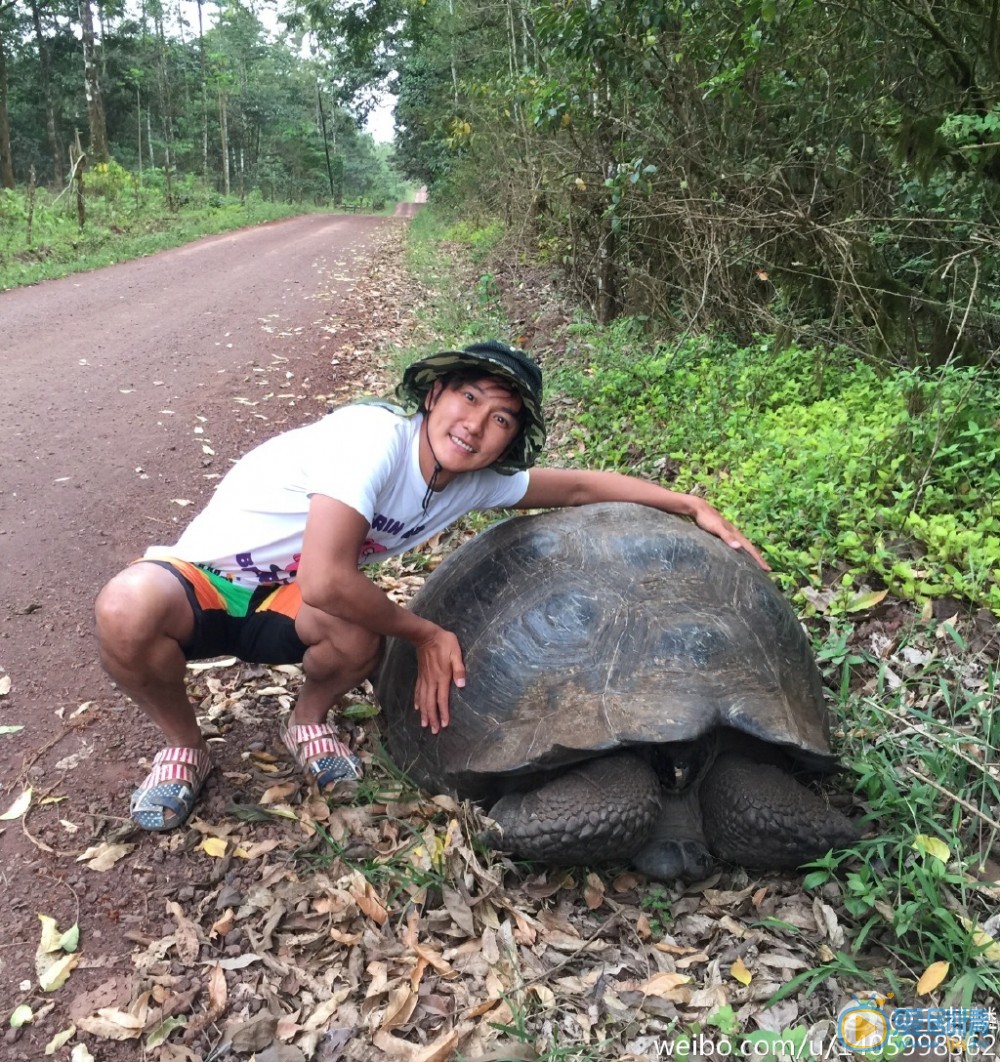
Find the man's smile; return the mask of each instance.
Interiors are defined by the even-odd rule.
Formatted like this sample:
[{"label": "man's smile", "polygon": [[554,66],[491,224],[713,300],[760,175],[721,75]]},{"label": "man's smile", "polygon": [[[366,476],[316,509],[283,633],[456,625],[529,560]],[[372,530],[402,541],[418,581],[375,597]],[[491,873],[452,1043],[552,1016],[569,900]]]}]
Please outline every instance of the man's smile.
[{"label": "man's smile", "polygon": [[471,454],[477,452],[472,446],[456,436],[449,433],[449,439],[457,446],[465,452]]}]

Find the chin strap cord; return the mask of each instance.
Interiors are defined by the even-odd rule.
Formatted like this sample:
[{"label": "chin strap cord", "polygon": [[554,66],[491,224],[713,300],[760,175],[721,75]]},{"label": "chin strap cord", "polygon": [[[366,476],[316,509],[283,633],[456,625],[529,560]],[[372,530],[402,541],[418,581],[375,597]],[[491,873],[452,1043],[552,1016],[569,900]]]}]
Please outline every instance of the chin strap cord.
[{"label": "chin strap cord", "polygon": [[442,471],[442,466],[434,453],[429,436],[429,428],[428,424],[429,414],[429,410],[424,414],[423,425],[425,432],[427,444],[435,463],[432,474],[422,501],[422,511],[426,514],[434,493],[439,473]]},{"label": "chin strap cord", "polygon": [[442,470],[442,467],[435,457],[435,465],[422,502],[422,511],[426,514],[434,492],[439,472]]}]

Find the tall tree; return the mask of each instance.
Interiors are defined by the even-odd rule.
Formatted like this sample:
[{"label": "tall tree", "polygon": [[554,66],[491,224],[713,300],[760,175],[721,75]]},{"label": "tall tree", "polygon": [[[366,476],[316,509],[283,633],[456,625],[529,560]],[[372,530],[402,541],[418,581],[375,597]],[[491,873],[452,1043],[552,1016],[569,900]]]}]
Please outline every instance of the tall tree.
[{"label": "tall tree", "polygon": [[79,0],[79,11],[82,35],[82,43],[84,63],[84,79],[90,136],[90,151],[91,161],[99,163],[109,161],[109,151],[104,103],[101,89],[100,70],[91,0]]},{"label": "tall tree", "polygon": [[0,5],[0,187],[13,189],[15,185],[11,148],[8,105],[9,93],[5,41],[6,35],[4,21],[4,15],[14,7],[13,0]]},{"label": "tall tree", "polygon": [[203,0],[197,0],[198,36],[200,80],[200,93],[202,117],[202,175],[208,177],[208,149],[209,137],[208,114],[208,91],[203,16]]},{"label": "tall tree", "polygon": [[45,103],[46,131],[52,164],[53,177],[58,184],[63,184],[65,179],[64,157],[57,129],[56,113],[49,44],[43,31],[41,7],[38,0],[30,0],[32,20],[38,52],[40,80]]}]

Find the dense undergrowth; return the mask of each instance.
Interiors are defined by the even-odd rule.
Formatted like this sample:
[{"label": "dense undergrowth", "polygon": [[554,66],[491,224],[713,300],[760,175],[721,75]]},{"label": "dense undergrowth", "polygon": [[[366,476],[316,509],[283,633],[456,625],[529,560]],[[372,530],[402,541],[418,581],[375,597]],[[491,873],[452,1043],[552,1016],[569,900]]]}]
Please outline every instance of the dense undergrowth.
[{"label": "dense undergrowth", "polygon": [[141,179],[112,163],[89,172],[85,183],[82,228],[77,199],[72,189],[57,195],[44,188],[8,190],[0,188],[0,291],[128,260],[187,243],[197,238],[310,212],[314,207],[265,199],[258,193],[224,196],[191,177],[175,180],[168,194],[161,171],[148,171]]},{"label": "dense undergrowth", "polygon": [[[837,718],[836,738],[857,806],[866,809],[866,840],[813,866],[803,887],[834,902],[850,936],[827,961],[790,979],[782,994],[812,992],[831,975],[846,977],[862,991],[891,992],[918,1005],[974,1006],[1000,993],[997,842],[1000,801],[996,617],[1000,612],[1000,379],[995,371],[954,364],[935,369],[894,369],[867,364],[846,351],[780,346],[767,336],[741,347],[720,336],[662,337],[648,320],[620,320],[608,328],[572,316],[558,334],[535,336],[545,365],[550,428],[549,462],[629,471],[705,495],[760,545],[808,624]],[[524,309],[523,292],[505,290],[489,250],[504,236],[499,226],[449,223],[427,212],[411,226],[410,265],[439,295],[429,307],[429,333],[453,343],[492,334],[517,342],[519,332],[505,313],[512,295]]]},{"label": "dense undergrowth", "polygon": [[583,324],[573,328],[572,355],[549,378],[577,407],[571,434],[592,465],[662,475],[665,458],[677,472],[677,487],[705,493],[761,545],[786,588],[829,586],[841,592],[830,607],[843,610],[855,600],[862,581],[916,601],[951,596],[1000,612],[1000,374],[958,365],[938,369],[880,372],[844,350],[827,351],[777,346],[768,336],[741,348],[721,338],[691,337],[677,343],[648,341],[634,321],[625,320],[606,330]]},{"label": "dense undergrowth", "polygon": [[[762,548],[787,591],[834,590],[823,610],[843,613],[881,588],[918,603],[947,596],[1000,614],[1000,370],[956,364],[919,369],[872,366],[847,349],[808,349],[760,336],[752,345],[738,346],[724,336],[661,337],[647,319],[623,318],[606,327],[581,318],[565,328],[565,354],[545,364],[548,396],[573,410],[560,426],[549,461],[631,471],[708,497]],[[504,233],[494,222],[477,227],[463,221],[440,232],[441,238],[464,248],[481,271],[464,298],[441,308],[440,335],[474,336],[490,328],[510,330],[502,315],[497,277],[485,268],[489,249]],[[421,275],[440,270],[420,247],[414,250]],[[426,214],[413,231],[432,230],[436,222]]]}]

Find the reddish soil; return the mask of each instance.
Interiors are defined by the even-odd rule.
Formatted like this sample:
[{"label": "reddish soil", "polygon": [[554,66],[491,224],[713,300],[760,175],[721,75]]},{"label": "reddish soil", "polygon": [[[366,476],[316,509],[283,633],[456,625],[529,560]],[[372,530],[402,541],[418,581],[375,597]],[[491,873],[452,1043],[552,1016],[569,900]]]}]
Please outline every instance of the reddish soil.
[{"label": "reddish soil", "polygon": [[[91,603],[104,582],[153,542],[171,542],[234,459],[257,441],[323,413],[325,400],[371,370],[353,352],[367,322],[352,318],[351,292],[379,240],[396,222],[372,217],[309,216],[207,239],[145,259],[1,294],[4,414],[0,422],[0,586],[0,683],[9,675],[11,690],[0,697],[0,725],[23,725],[21,732],[0,735],[5,770],[0,787],[1,813],[30,785],[33,803],[25,819],[0,823],[0,998],[3,1002],[0,1054],[5,1060],[38,1059],[52,1034],[70,1023],[65,990],[46,997],[33,982],[40,912],[55,917],[61,929],[80,922],[81,962],[68,985],[72,998],[100,985],[104,999],[89,999],[90,1009],[115,1002],[115,984],[126,991],[135,940],[158,933],[165,917],[163,896],[179,886],[153,839],[130,829],[128,795],[143,775],[137,761],[156,750],[156,733],[115,690],[96,662]],[[96,841],[125,837],[140,845],[138,857],[102,873],[85,872],[76,856]],[[52,998],[56,1012],[30,1028],[7,1030],[8,1016],[18,1003],[29,1002],[38,1014]],[[137,1045],[102,1042],[99,1057],[106,1061],[136,1057]]]}]

